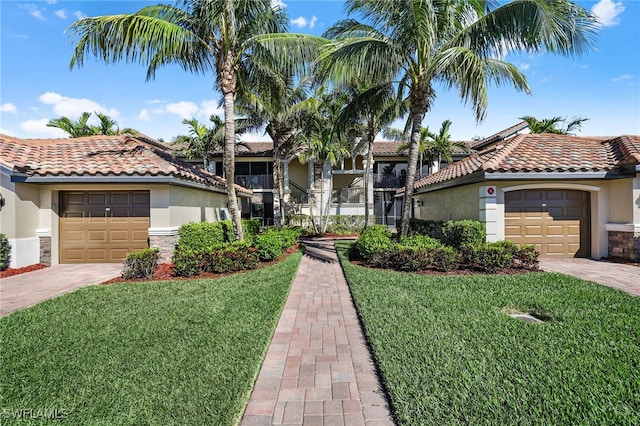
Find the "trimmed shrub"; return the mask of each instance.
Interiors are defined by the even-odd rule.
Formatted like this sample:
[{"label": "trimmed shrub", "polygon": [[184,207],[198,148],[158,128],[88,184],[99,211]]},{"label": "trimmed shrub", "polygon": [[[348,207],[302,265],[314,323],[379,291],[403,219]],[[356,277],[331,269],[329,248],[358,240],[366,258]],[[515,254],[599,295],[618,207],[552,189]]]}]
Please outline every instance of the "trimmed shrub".
[{"label": "trimmed shrub", "polygon": [[377,251],[383,248],[387,248],[391,246],[391,233],[387,226],[381,225],[375,225],[365,228],[357,240],[355,246],[358,253],[365,262],[369,262],[373,254]]},{"label": "trimmed shrub", "polygon": [[327,232],[339,235],[352,234],[360,234],[364,228],[365,223],[364,216],[358,215],[336,215],[329,218],[330,222],[327,229]]},{"label": "trimmed shrub", "polygon": [[437,246],[441,244],[438,240],[434,238],[427,235],[421,235],[415,234],[417,235],[411,235],[402,239],[400,243],[404,246],[417,247],[428,248],[432,248]]},{"label": "trimmed shrub", "polygon": [[248,243],[242,242],[233,243],[221,248],[217,248],[201,253],[199,269],[204,272],[223,273],[233,272],[252,269],[255,269],[259,263],[259,259],[255,249],[251,247]]},{"label": "trimmed shrub", "polygon": [[172,259],[174,266],[173,270],[175,275],[187,277],[196,275],[200,272],[200,268],[202,263],[203,251],[199,251],[181,248],[179,246],[174,252]]},{"label": "trimmed shrub", "polygon": [[259,220],[249,219],[242,219],[241,221],[245,236],[245,239],[254,238],[260,231],[261,224]]},{"label": "trimmed shrub", "polygon": [[266,229],[264,233],[257,235],[254,243],[261,261],[269,261],[277,258],[288,248],[296,244],[301,234],[301,229],[288,227],[283,228],[271,227]]},{"label": "trimmed shrub", "polygon": [[208,222],[190,223],[180,226],[179,233],[178,247],[183,250],[201,251],[222,245],[228,238],[229,233],[228,224],[222,222]]},{"label": "trimmed shrub", "polygon": [[469,245],[475,245],[484,243],[486,239],[486,233],[485,226],[482,222],[469,220],[462,220],[460,221],[448,221],[443,224],[442,229],[442,236],[441,241],[446,245],[451,246],[457,249]]},{"label": "trimmed shrub", "polygon": [[159,258],[159,249],[155,248],[149,248],[128,253],[124,261],[124,266],[122,274],[122,278],[126,279],[151,278]]},{"label": "trimmed shrub", "polygon": [[442,238],[442,229],[444,222],[442,221],[425,220],[415,219],[411,218],[409,224],[409,235],[426,235],[436,239],[441,240]]},{"label": "trimmed shrub", "polygon": [[505,269],[524,269],[533,270],[537,269],[539,253],[536,251],[534,246],[529,245],[521,247],[510,241],[498,241],[500,242],[478,244],[465,246],[462,250],[465,264],[470,267],[492,273]]},{"label": "trimmed shrub", "polygon": [[0,271],[5,270],[9,266],[10,262],[11,246],[8,239],[5,234],[0,233]]}]

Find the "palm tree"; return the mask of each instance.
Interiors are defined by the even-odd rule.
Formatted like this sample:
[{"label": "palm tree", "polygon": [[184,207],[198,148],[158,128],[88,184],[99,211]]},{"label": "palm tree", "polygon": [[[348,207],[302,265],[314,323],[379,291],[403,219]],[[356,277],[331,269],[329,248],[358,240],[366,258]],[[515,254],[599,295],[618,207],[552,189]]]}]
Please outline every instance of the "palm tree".
[{"label": "palm tree", "polygon": [[407,235],[418,157],[421,125],[435,98],[434,84],[438,82],[449,88],[457,88],[462,99],[473,107],[477,120],[481,121],[486,116],[488,87],[490,83],[511,83],[516,89],[530,92],[525,77],[514,65],[499,59],[511,51],[543,52],[548,51],[565,55],[580,54],[592,46],[592,36],[596,30],[595,19],[589,12],[567,0],[518,0],[493,8],[486,0],[406,0],[390,1],[368,0],[346,0],[346,9],[349,14],[358,12],[367,17],[368,24],[349,19],[338,22],[326,34],[336,42],[327,45],[320,59],[326,62],[334,80],[348,82],[357,76],[371,81],[392,82],[398,85],[400,91],[407,91],[410,105],[411,141],[400,236]]},{"label": "palm tree", "polygon": [[108,63],[118,61],[138,62],[147,65],[147,79],[153,78],[158,67],[172,63],[178,64],[187,71],[198,73],[212,73],[216,79],[216,86],[223,95],[225,127],[224,166],[227,183],[228,202],[236,239],[244,239],[234,183],[235,171],[235,124],[234,101],[238,91],[249,90],[249,80],[258,81],[276,80],[280,77],[271,71],[273,62],[265,49],[255,43],[256,36],[267,33],[277,33],[286,31],[287,19],[285,14],[279,7],[273,8],[270,0],[183,0],[174,5],[159,5],[146,7],[133,14],[125,14],[81,19],[69,28],[77,41],[70,66],[82,66],[86,57],[95,56]]},{"label": "palm tree", "polygon": [[289,76],[286,80],[286,85],[281,85],[257,87],[251,92],[244,92],[238,99],[236,103],[238,112],[246,116],[248,121],[255,127],[264,127],[265,131],[273,141],[273,185],[274,197],[279,201],[280,214],[284,224],[288,222],[289,193],[285,190],[283,160],[290,157],[298,149],[301,132],[300,116],[309,113],[299,106],[308,96],[307,92],[309,84],[307,79],[301,79],[295,85],[293,77]]},{"label": "palm tree", "polygon": [[83,112],[78,119],[73,120],[65,116],[49,120],[46,126],[59,128],[69,134],[69,137],[74,138],[97,135],[111,135],[130,134],[135,135],[139,133],[135,129],[129,128],[119,129],[115,120],[105,114],[94,112],[99,120],[99,125],[91,125],[87,123],[92,113],[88,112]]},{"label": "palm tree", "polygon": [[[581,129],[582,123],[588,120],[588,118],[574,117],[566,123],[568,119],[557,116],[551,118],[539,120],[531,116],[526,116],[518,118],[527,122],[530,132],[535,134],[548,133],[556,134],[575,135],[575,133]],[[566,124],[559,128],[561,122]]]},{"label": "palm tree", "polygon": [[[190,159],[197,158],[201,158],[205,169],[209,169],[210,158],[212,153],[222,151],[224,147],[225,125],[224,120],[217,115],[213,114],[208,119],[213,123],[213,127],[207,127],[205,123],[200,123],[196,118],[188,119],[183,119],[182,124],[189,126],[188,134],[184,135],[178,135],[173,139],[173,143],[178,145],[176,151],[181,153]],[[245,133],[249,128],[245,119],[236,119],[236,148],[240,146],[247,146],[239,140],[239,135]]]},{"label": "palm tree", "polygon": [[365,227],[371,223],[370,213],[373,201],[369,199],[369,187],[373,184],[370,180],[373,161],[373,148],[375,137],[380,131],[387,130],[389,124],[399,117],[407,114],[407,102],[397,97],[391,84],[385,83],[368,87],[365,82],[360,81],[347,86],[346,92],[350,97],[349,102],[341,112],[336,124],[337,130],[339,136],[346,131],[352,131],[354,121],[360,122],[363,126],[362,137],[362,142],[367,148],[367,156],[364,173],[365,215]]},{"label": "palm tree", "polygon": [[[419,158],[420,170],[422,170],[425,160],[431,169],[434,164],[443,161],[450,165],[453,161],[453,155],[457,150],[461,150],[465,152],[469,152],[469,147],[463,142],[457,142],[451,141],[450,133],[450,127],[452,123],[450,120],[444,120],[437,134],[430,131],[428,127],[422,127],[420,130]],[[399,152],[410,148],[410,141],[406,141],[397,148]]]},{"label": "palm tree", "polygon": [[70,138],[76,138],[95,135],[94,129],[87,123],[92,113],[88,112],[83,112],[77,120],[73,120],[65,116],[49,120],[46,125],[48,127],[53,127],[58,128],[66,132]]},{"label": "palm tree", "polygon": [[[302,163],[312,160],[316,185],[320,182],[320,188],[310,188],[310,213],[312,224],[317,232],[324,233],[327,229],[331,203],[330,194],[326,200],[324,196],[325,192],[332,193],[332,178],[327,192],[324,187],[326,168],[334,165],[352,153],[351,147],[345,134],[353,132],[344,132],[339,136],[335,126],[339,116],[348,99],[346,93],[326,93],[326,88],[320,86],[312,97],[300,102],[298,108],[307,112],[301,120],[305,125],[300,136],[300,143],[304,148],[299,157]],[[318,217],[320,223],[316,224],[313,204],[319,200],[320,209]],[[318,191],[320,195],[320,200],[316,199]]]}]

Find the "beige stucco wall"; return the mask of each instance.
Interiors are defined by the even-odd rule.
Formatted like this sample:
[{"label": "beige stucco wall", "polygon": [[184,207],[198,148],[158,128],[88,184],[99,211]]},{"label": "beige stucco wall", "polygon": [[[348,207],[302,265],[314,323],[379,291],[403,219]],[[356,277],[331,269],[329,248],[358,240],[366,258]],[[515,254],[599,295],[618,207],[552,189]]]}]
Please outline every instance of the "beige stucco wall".
[{"label": "beige stucco wall", "polygon": [[289,162],[288,170],[289,176],[289,180],[299,186],[303,188],[308,189],[308,163],[302,164],[300,162],[296,157]]},{"label": "beige stucco wall", "polygon": [[419,194],[414,197],[423,203],[422,207],[416,208],[416,217],[423,219],[442,220],[455,219],[470,219],[479,220],[479,188],[484,186],[495,185],[497,190],[496,195],[496,213],[497,239],[504,239],[504,193],[511,190],[555,188],[586,191],[590,193],[591,201],[591,256],[595,258],[605,257],[608,253],[608,245],[607,224],[616,223],[635,224],[640,217],[640,178],[634,179],[565,181],[567,180],[547,181],[526,180],[518,181],[491,181]]},{"label": "beige stucco wall", "polygon": [[170,204],[169,209],[170,220],[169,227],[177,227],[190,222],[212,222],[217,221],[216,209],[227,207],[227,198],[226,193],[205,191],[186,187],[171,185],[169,189]]},{"label": "beige stucco wall", "polygon": [[415,200],[420,200],[415,205],[414,213],[416,218],[426,220],[459,220],[466,219],[479,220],[479,213],[478,202],[479,198],[478,191],[479,183],[469,185],[425,193],[422,193],[414,196]]}]

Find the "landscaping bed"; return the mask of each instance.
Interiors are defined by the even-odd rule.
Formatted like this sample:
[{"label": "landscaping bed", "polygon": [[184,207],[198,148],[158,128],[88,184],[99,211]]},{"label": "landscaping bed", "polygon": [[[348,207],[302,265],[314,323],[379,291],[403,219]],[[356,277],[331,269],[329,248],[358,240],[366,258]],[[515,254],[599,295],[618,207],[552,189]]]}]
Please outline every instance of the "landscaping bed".
[{"label": "landscaping bed", "polygon": [[[524,424],[640,424],[640,305],[637,298],[619,291],[565,275],[539,272],[510,275],[434,276],[369,269],[354,265],[348,261],[349,242],[338,242],[337,246],[342,265],[377,366],[398,423],[410,425],[479,424],[519,425]],[[522,321],[529,315],[534,318],[531,322]]]},{"label": "landscaping bed", "polygon": [[17,268],[7,268],[1,271],[0,272],[0,278],[4,278],[12,276],[45,268],[47,267],[47,265],[41,264],[34,264],[23,267]]}]

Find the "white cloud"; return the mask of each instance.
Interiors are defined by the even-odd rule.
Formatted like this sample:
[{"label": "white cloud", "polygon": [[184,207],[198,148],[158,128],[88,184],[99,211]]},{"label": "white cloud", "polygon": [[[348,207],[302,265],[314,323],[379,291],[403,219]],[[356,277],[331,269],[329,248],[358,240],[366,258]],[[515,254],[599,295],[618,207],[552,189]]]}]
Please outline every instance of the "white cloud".
[{"label": "white cloud", "polygon": [[148,100],[147,103],[151,105],[162,104],[164,101],[157,99],[151,99],[153,100]]},{"label": "white cloud", "polygon": [[633,75],[627,73],[625,74],[624,74],[612,79],[612,81],[616,82],[619,81],[631,79],[633,78]]},{"label": "white cloud", "polygon": [[272,8],[276,8],[278,7],[282,9],[286,8],[287,6],[288,5],[281,0],[271,0],[271,6]]},{"label": "white cloud", "polygon": [[616,26],[619,22],[618,16],[626,9],[620,0],[620,2],[615,2],[612,0],[601,0],[593,6],[591,10],[597,17],[599,21],[602,26]]},{"label": "white cloud", "polygon": [[73,119],[75,118],[84,112],[98,112],[106,114],[113,118],[117,118],[121,115],[118,110],[114,108],[107,108],[94,101],[83,98],[73,98],[64,96],[54,92],[47,92],[39,97],[40,102],[47,105],[52,105],[53,112],[58,116],[66,116]]},{"label": "white cloud", "polygon": [[292,19],[290,20],[291,24],[296,26],[299,28],[303,28],[307,26],[309,24],[308,23],[307,19],[302,16],[299,17],[295,19]]},{"label": "white cloud", "polygon": [[0,105],[0,112],[17,113],[17,107],[12,103],[6,103]]},{"label": "white cloud", "polygon": [[317,18],[316,16],[312,16],[312,20],[311,18],[309,25],[309,28],[314,28],[315,26],[316,21],[317,23]]},{"label": "white cloud", "polygon": [[87,15],[80,11],[76,11],[73,13],[75,17],[79,20],[86,18],[87,18]]},{"label": "white cloud", "polygon": [[530,69],[531,65],[530,63],[521,63],[517,65],[520,70],[525,71],[526,71]]},{"label": "white cloud", "polygon": [[219,102],[214,100],[206,100],[201,102],[200,107],[201,105],[201,114],[205,116],[208,121],[209,116],[213,114],[218,116],[223,117],[224,113],[224,109],[218,106]]},{"label": "white cloud", "polygon": [[13,132],[3,128],[0,128],[0,134],[2,134],[15,137],[16,136]]},{"label": "white cloud", "polygon": [[182,102],[170,103],[166,104],[166,110],[171,113],[179,116],[183,118],[191,119],[198,112],[199,108],[195,103],[188,101],[180,101]]},{"label": "white cloud", "polygon": [[46,125],[49,120],[45,118],[37,120],[30,120],[24,121],[20,123],[20,128],[25,131],[31,133],[44,137],[56,138],[60,138],[68,136],[65,132],[57,128],[51,127],[47,127]]},{"label": "white cloud", "polygon": [[66,10],[62,9],[58,10],[57,9],[54,13],[55,16],[61,19],[67,19]]},{"label": "white cloud", "polygon": [[150,119],[149,111],[146,109],[142,109],[138,115],[138,120],[146,121],[150,121],[151,117]]},{"label": "white cloud", "polygon": [[59,1],[55,0],[47,0],[47,4],[55,4]]},{"label": "white cloud", "polygon": [[45,19],[42,13],[42,10],[37,7],[36,5],[32,4],[25,4],[21,6],[26,9],[32,17],[44,21]]},{"label": "white cloud", "polygon": [[540,81],[541,83],[545,83],[552,80],[552,77],[550,76],[547,76],[543,77]]}]

